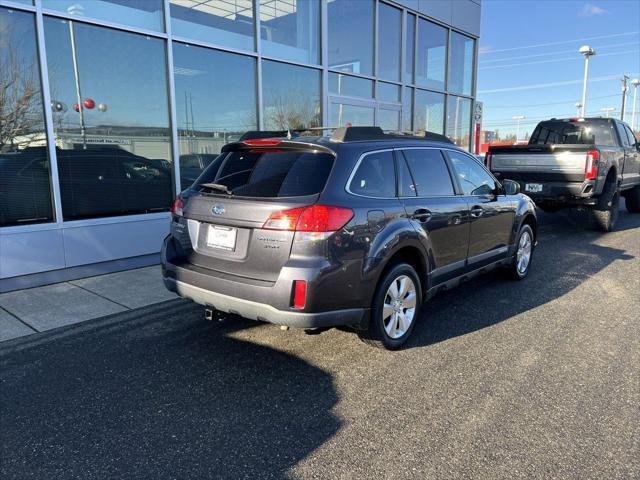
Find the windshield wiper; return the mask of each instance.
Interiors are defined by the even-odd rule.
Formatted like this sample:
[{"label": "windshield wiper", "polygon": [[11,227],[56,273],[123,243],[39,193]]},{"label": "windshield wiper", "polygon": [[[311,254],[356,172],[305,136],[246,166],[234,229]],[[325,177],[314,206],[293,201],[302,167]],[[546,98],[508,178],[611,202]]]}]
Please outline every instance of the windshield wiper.
[{"label": "windshield wiper", "polygon": [[224,185],[220,184],[212,183],[202,183],[198,186],[203,187],[208,189],[220,191],[229,195],[233,195],[233,192]]}]

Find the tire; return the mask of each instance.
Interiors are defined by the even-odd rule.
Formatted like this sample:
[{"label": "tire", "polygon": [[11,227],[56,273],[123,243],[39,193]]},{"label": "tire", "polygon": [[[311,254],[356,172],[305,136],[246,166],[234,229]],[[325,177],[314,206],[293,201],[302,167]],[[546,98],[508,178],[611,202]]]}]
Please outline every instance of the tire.
[{"label": "tire", "polygon": [[628,212],[633,213],[640,213],[640,184],[632,189],[625,193],[625,205]]},{"label": "tire", "polygon": [[[386,272],[379,282],[374,295],[369,326],[368,330],[357,332],[361,339],[366,343],[375,347],[393,350],[400,348],[409,338],[419,317],[422,301],[422,289],[420,280],[414,268],[406,263],[396,265]],[[393,291],[400,293],[394,296]]]},{"label": "tire", "polygon": [[534,235],[532,229],[528,224],[523,224],[518,233],[516,244],[516,251],[514,254],[512,262],[508,267],[508,271],[511,278],[515,280],[523,280],[529,273],[534,250]]},{"label": "tire", "polygon": [[619,203],[620,195],[618,187],[615,181],[609,181],[605,186],[596,206],[590,210],[590,224],[592,229],[604,232],[611,232],[615,228],[619,215]]}]

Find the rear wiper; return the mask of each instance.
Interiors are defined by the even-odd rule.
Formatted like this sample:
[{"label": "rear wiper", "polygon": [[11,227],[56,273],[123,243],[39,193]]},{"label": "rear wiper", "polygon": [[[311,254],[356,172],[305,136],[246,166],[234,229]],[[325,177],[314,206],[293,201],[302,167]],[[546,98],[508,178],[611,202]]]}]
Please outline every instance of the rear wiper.
[{"label": "rear wiper", "polygon": [[233,192],[224,185],[220,184],[212,183],[202,183],[198,186],[213,190],[217,190],[227,194],[229,195],[233,195]]}]

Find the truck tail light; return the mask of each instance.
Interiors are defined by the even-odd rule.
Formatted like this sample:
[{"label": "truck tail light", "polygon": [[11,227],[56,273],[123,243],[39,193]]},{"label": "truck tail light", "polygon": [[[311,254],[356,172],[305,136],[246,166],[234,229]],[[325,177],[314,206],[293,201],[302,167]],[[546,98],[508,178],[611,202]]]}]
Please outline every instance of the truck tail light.
[{"label": "truck tail light", "polygon": [[298,309],[304,309],[306,302],[307,286],[307,282],[303,280],[295,280],[293,287],[293,308]]},{"label": "truck tail light", "polygon": [[586,157],[585,176],[585,180],[594,180],[597,178],[598,166],[599,154],[598,150],[589,150]]},{"label": "truck tail light", "polygon": [[177,217],[181,217],[183,214],[183,209],[185,205],[182,199],[178,197],[177,197],[173,203],[170,209],[172,216],[173,220]]},{"label": "truck tail light", "polygon": [[301,207],[272,213],[262,227],[264,229],[303,232],[330,232],[340,230],[353,216],[353,211],[350,209],[332,206],[320,205],[311,205],[313,206]]}]

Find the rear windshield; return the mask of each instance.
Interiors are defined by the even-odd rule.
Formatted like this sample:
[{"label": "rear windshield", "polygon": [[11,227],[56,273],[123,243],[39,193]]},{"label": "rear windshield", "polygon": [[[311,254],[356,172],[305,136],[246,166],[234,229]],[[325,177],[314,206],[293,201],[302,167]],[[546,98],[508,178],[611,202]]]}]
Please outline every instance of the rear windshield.
[{"label": "rear windshield", "polygon": [[194,185],[195,189],[202,183],[212,183],[225,186],[234,196],[251,197],[291,197],[312,195],[320,193],[324,187],[334,161],[333,155],[326,153],[315,153],[297,150],[263,150],[257,149],[236,151],[221,155],[210,165],[203,172]]},{"label": "rear windshield", "polygon": [[609,145],[616,145],[612,122],[606,121],[592,121],[581,122],[557,121],[541,122],[535,129],[529,141],[529,145],[558,144],[586,144]]}]

